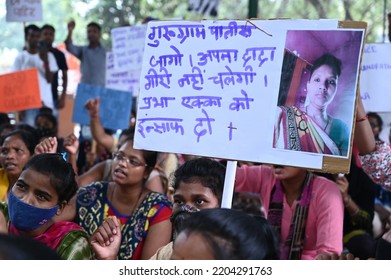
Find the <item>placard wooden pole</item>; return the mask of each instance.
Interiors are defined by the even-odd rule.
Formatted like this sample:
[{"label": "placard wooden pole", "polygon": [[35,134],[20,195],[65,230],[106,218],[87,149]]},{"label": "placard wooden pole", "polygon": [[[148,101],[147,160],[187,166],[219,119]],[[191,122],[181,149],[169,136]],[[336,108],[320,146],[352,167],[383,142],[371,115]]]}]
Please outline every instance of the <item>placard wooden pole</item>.
[{"label": "placard wooden pole", "polygon": [[222,201],[221,208],[231,208],[232,206],[232,202],[234,190],[234,185],[237,166],[237,161],[227,161],[226,175],[225,176],[224,187]]}]

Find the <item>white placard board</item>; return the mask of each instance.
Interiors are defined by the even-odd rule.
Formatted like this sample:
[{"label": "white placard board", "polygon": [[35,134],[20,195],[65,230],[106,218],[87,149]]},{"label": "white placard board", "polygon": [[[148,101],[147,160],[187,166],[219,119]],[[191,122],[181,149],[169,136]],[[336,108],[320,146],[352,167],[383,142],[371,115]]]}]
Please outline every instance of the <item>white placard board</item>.
[{"label": "white placard board", "polygon": [[6,22],[27,22],[42,21],[42,0],[6,0]]},{"label": "white placard board", "polygon": [[360,92],[364,107],[366,111],[379,112],[391,112],[391,94],[389,80],[391,76],[391,44],[366,44],[362,60],[360,83]]},{"label": "white placard board", "polygon": [[319,169],[322,167],[322,155],[273,149],[272,145],[275,114],[278,94],[286,30],[327,30],[338,29],[338,20],[268,20],[236,21],[232,20],[212,21],[207,20],[198,22],[184,21],[156,21],[148,23],[140,82],[140,88],[134,148],[230,159],[280,164]]},{"label": "white placard board", "polygon": [[112,49],[114,56],[114,66],[116,70],[128,70],[139,71],[141,70],[143,55],[145,39],[146,29],[147,25],[137,25],[135,26],[129,26],[116,28],[112,29],[111,33],[112,37]]},{"label": "white placard board", "polygon": [[114,63],[114,54],[111,52],[106,52],[106,78],[105,87],[107,88],[130,92],[133,96],[137,96],[139,91],[140,75],[141,69],[137,70],[126,70],[116,69]]}]

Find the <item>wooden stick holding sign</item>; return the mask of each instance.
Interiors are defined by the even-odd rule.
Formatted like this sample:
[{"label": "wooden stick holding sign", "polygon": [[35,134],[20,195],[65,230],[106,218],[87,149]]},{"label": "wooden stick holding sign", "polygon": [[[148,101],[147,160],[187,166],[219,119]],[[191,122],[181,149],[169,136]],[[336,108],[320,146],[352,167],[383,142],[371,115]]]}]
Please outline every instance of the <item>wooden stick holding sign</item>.
[{"label": "wooden stick holding sign", "polygon": [[234,190],[234,186],[236,171],[237,165],[237,161],[227,161],[226,173],[225,177],[223,194],[222,199],[221,208],[230,208],[232,207],[232,203]]}]

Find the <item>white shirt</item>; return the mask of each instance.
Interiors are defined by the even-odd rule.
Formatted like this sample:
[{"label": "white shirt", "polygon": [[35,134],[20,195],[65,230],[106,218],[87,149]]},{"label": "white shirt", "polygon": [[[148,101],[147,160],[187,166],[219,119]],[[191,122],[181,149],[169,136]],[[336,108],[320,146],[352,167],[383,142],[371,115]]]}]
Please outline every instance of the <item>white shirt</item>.
[{"label": "white shirt", "polygon": [[[51,89],[51,83],[48,83],[45,76],[45,70],[43,61],[40,59],[39,54],[31,54],[25,50],[19,53],[14,62],[12,69],[14,71],[18,71],[25,70],[33,68],[37,68],[41,99],[44,105],[52,109],[54,109],[53,99]],[[48,57],[49,67],[50,71],[54,73],[54,72],[58,71],[58,66],[54,56],[52,53],[48,52]]]}]

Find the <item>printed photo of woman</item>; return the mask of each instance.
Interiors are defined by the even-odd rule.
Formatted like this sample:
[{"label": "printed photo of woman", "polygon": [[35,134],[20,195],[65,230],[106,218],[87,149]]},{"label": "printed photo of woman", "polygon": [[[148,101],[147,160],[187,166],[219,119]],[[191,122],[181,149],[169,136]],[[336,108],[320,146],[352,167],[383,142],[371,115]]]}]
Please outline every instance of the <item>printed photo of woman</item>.
[{"label": "printed photo of woman", "polygon": [[[326,45],[319,51],[313,52],[318,48],[306,49],[312,53],[305,59],[301,57],[306,55],[305,51],[299,54],[296,49],[293,53],[286,47],[281,78],[280,91],[277,107],[275,122],[273,147],[275,148],[337,156],[347,157],[349,151],[355,100],[359,52],[361,48],[360,36],[352,36],[356,37],[354,50],[340,45],[336,54],[330,52],[336,46]],[[293,31],[287,35],[287,45],[289,41],[288,36],[302,37],[306,35],[315,41],[314,38],[327,37],[334,32],[351,40],[348,36],[355,35],[350,31],[320,31],[316,32],[302,31]],[[343,94],[349,107],[344,108],[335,97]],[[354,75],[354,83],[344,82],[341,77],[351,76]],[[344,88],[340,90],[340,83],[344,83]],[[311,40],[307,40],[309,44],[311,47]],[[346,35],[338,32],[346,32]],[[350,42],[345,40],[343,44]]]}]

